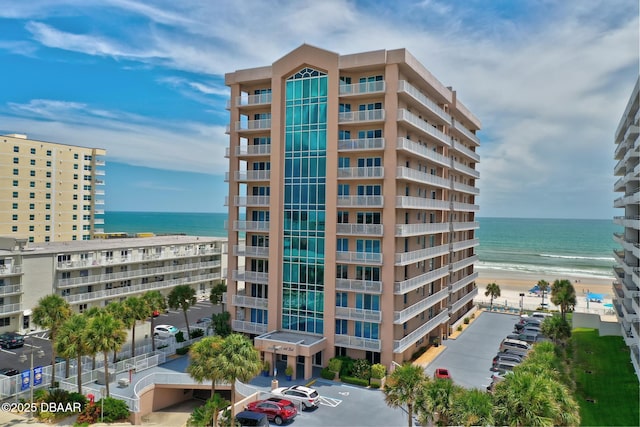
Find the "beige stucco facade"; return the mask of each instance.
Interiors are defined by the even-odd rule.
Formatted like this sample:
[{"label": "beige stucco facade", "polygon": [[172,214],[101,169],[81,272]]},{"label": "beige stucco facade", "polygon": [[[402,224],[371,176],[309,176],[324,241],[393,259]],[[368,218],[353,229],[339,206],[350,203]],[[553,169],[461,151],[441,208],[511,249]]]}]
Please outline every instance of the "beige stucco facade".
[{"label": "beige stucco facade", "polygon": [[[387,364],[407,360],[417,349],[449,334],[449,325],[464,316],[472,306],[477,291],[475,280],[476,213],[478,148],[480,121],[457,99],[456,92],[444,86],[405,49],[341,55],[305,44],[266,67],[235,71],[224,76],[231,91],[228,159],[229,221],[228,301],[235,330],[253,335],[266,358],[273,357],[274,342],[262,346],[264,335],[282,331],[299,333],[321,338],[321,342],[307,358],[296,348],[292,355],[300,364],[298,375],[308,376],[310,363],[323,366],[337,353]],[[287,96],[286,81],[306,68],[326,77],[325,111],[326,137],[323,210],[323,280],[308,289],[323,289],[322,312],[323,327],[310,333],[301,320],[293,327],[288,315],[291,302],[283,296],[283,253],[289,250],[285,230],[286,147]],[[244,257],[244,268],[239,265],[238,258]],[[298,307],[301,314],[308,307]]]},{"label": "beige stucco facade", "polygon": [[107,153],[104,149],[82,147],[28,139],[25,134],[0,135],[0,236],[8,236],[24,238],[31,242],[90,240],[95,233],[102,232],[104,221],[104,157]]}]

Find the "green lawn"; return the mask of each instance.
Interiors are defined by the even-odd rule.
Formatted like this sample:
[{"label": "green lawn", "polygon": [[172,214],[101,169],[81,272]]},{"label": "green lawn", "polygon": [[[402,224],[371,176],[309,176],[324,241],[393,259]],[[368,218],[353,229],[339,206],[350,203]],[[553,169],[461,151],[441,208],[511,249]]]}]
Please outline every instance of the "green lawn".
[{"label": "green lawn", "polygon": [[[574,330],[572,335],[573,349],[573,361],[571,367],[576,386],[575,397],[580,406],[581,426],[638,426],[640,422],[640,410],[639,384],[630,360],[629,348],[625,345],[622,337],[606,336],[600,337],[597,330],[580,328]],[[594,404],[587,399],[595,400]]]}]

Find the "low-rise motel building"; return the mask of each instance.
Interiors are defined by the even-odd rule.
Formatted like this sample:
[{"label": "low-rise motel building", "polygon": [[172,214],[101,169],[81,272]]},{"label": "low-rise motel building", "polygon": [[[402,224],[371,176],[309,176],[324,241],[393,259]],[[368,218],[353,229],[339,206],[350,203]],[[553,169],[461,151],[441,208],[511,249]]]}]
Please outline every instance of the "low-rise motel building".
[{"label": "low-rise motel building", "polygon": [[229,135],[228,210],[229,249],[227,302],[235,331],[250,334],[266,360],[284,362],[294,369],[294,376],[310,378],[313,366],[326,366],[328,359],[341,354],[389,365],[406,361],[420,348],[446,338],[457,324],[474,309],[477,273],[474,269],[478,204],[479,120],[459,99],[455,90],[444,85],[404,48],[342,55],[305,44],[266,66],[227,73],[224,80],[231,91]]}]

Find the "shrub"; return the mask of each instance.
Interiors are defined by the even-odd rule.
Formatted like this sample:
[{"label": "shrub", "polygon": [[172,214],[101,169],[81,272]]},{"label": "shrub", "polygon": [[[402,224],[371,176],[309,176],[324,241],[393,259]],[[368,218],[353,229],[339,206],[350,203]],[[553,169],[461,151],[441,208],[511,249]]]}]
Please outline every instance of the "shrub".
[{"label": "shrub", "polygon": [[354,361],[352,373],[354,377],[362,379],[367,381],[367,385],[369,379],[371,375],[371,365],[369,361],[365,359],[359,359]]},{"label": "shrub", "polygon": [[293,369],[289,364],[285,369],[285,375],[290,376],[294,375],[293,374]]},{"label": "shrub", "polygon": [[191,331],[191,336],[190,334],[191,339],[192,339],[204,336],[204,330],[199,328],[198,328]]},{"label": "shrub", "polygon": [[470,317],[472,319],[476,318],[475,317],[475,313],[472,313]]},{"label": "shrub", "polygon": [[[124,401],[110,397],[106,397],[104,401],[104,422],[113,422],[129,418],[130,413],[127,405]],[[99,401],[96,405],[97,406],[101,405]]]},{"label": "shrub", "polygon": [[351,357],[345,356],[339,356],[334,359],[336,359],[340,360],[341,364],[341,366],[339,372],[340,378],[344,375],[349,376],[351,376],[353,369],[353,365],[354,361]]},{"label": "shrub", "polygon": [[420,357],[420,356],[426,352],[427,348],[426,346],[421,346],[417,351],[412,354],[411,359],[412,360],[414,360]]},{"label": "shrub", "polygon": [[335,378],[335,372],[331,370],[328,368],[323,368],[321,372],[321,377],[328,380],[334,380]]},{"label": "shrub", "polygon": [[372,378],[381,379],[386,375],[386,367],[383,365],[378,363],[371,366],[371,376]]},{"label": "shrub", "polygon": [[70,402],[80,402],[84,408],[84,406],[88,401],[88,399],[83,394],[75,392],[70,392],[67,400]]},{"label": "shrub", "polygon": [[457,328],[457,331],[461,331],[463,330],[463,326],[461,325],[460,324]]},{"label": "shrub", "polygon": [[95,403],[89,404],[85,406],[83,410],[78,416],[76,420],[76,424],[82,425],[83,424],[95,424],[100,417],[100,411],[101,409],[99,405]]},{"label": "shrub", "polygon": [[328,365],[328,369],[334,372],[340,372],[342,364],[341,360],[337,358],[331,358],[329,361]]},{"label": "shrub", "polygon": [[177,343],[180,343],[185,341],[184,334],[182,331],[180,331],[176,333],[175,338]]},{"label": "shrub", "polygon": [[371,388],[375,388],[376,389],[380,388],[381,385],[377,383],[371,383],[370,386]]},{"label": "shrub", "polygon": [[269,372],[270,370],[270,362],[268,360],[264,360],[262,370],[266,372]]},{"label": "shrub", "polygon": [[184,347],[183,347],[176,349],[176,354],[179,355],[184,355],[188,353],[190,348],[190,346],[186,346]]},{"label": "shrub", "polygon": [[470,323],[470,319],[469,317],[465,317],[463,320],[463,322],[465,325]]},{"label": "shrub", "polygon": [[349,376],[342,376],[341,379],[343,382],[356,385],[367,387],[369,385],[369,381],[367,380]]}]

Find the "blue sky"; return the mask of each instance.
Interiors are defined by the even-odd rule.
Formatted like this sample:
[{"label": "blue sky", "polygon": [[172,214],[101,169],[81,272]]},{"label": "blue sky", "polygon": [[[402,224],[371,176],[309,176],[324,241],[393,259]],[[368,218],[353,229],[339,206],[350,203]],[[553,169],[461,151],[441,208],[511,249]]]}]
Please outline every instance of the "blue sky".
[{"label": "blue sky", "polygon": [[228,118],[223,74],[238,69],[268,65],[304,42],[343,54],[380,49],[408,48],[441,82],[456,89],[459,97],[481,120],[480,216],[586,218],[608,218],[621,213],[613,208],[613,135],[639,72],[639,16],[637,0],[410,0],[390,1],[221,0],[149,1],[122,0],[0,0],[0,64],[0,133],[24,133],[33,139],[107,148],[106,210],[201,212],[223,212],[227,188],[223,179],[227,167],[224,151],[229,143],[224,131]]}]

